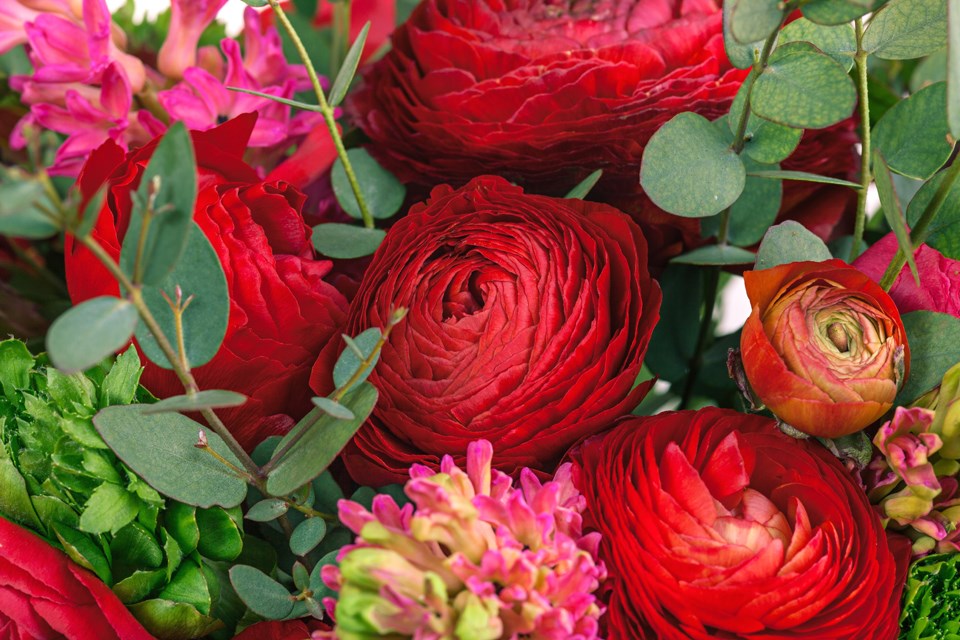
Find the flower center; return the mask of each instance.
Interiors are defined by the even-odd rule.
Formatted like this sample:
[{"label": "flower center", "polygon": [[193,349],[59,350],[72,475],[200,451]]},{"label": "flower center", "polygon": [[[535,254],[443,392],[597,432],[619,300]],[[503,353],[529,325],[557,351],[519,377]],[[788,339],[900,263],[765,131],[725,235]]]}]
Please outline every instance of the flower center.
[{"label": "flower center", "polygon": [[458,320],[466,316],[472,315],[484,308],[485,297],[478,283],[480,272],[474,271],[465,278],[451,281],[444,295],[442,305],[444,321],[451,318]]},{"label": "flower center", "polygon": [[831,323],[827,330],[827,335],[839,352],[846,353],[849,351],[849,338],[842,324],[838,322]]}]

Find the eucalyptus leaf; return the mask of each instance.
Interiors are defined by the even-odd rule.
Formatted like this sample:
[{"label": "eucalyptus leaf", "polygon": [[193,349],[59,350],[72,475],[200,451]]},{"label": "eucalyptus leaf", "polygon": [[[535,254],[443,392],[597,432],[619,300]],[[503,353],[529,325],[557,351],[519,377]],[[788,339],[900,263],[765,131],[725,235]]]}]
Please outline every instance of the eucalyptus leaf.
[{"label": "eucalyptus leaf", "polygon": [[[926,244],[939,251],[947,257],[956,260],[960,260],[960,179],[953,185],[927,229]],[[907,211],[907,221],[911,227],[917,224],[926,209],[930,204],[945,178],[945,172],[940,172],[921,187],[909,204]]]},{"label": "eucalyptus leaf", "polygon": [[354,420],[340,420],[324,415],[311,424],[299,425],[290,431],[278,446],[278,450],[303,427],[307,429],[296,447],[289,450],[272,469],[267,478],[267,490],[272,495],[289,495],[324,471],[361,426],[373,409],[378,397],[376,388],[365,381],[343,397],[341,402],[355,414]]},{"label": "eucalyptus leaf", "polygon": [[952,137],[956,140],[960,139],[960,0],[947,0],[948,6],[948,37],[946,70],[947,74],[947,110],[949,127]]},{"label": "eucalyptus leaf", "polygon": [[241,93],[252,95],[260,97],[289,106],[303,110],[314,112],[322,112],[322,108],[318,105],[290,99],[268,93],[250,89],[232,86],[228,86],[227,89]]},{"label": "eucalyptus leaf", "polygon": [[860,189],[861,185],[851,181],[799,171],[785,170],[751,170],[747,175],[751,177],[763,178],[777,180],[792,180],[844,186],[856,189]]},{"label": "eucalyptus leaf", "polygon": [[128,343],[137,325],[138,315],[137,310],[128,300],[111,296],[99,296],[85,301],[67,311],[52,324],[47,335],[46,344],[51,360],[56,367],[65,372],[81,371],[92,367],[106,357],[115,353]]},{"label": "eucalyptus leaf", "polygon": [[731,64],[740,69],[749,69],[754,63],[755,57],[758,56],[763,45],[763,41],[756,41],[745,44],[740,43],[734,38],[731,27],[731,17],[736,0],[723,0],[723,32],[725,49]]},{"label": "eucalyptus leaf", "polygon": [[147,406],[143,411],[144,414],[149,414],[167,412],[182,412],[199,411],[203,409],[234,407],[242,405],[248,398],[242,394],[227,390],[205,390],[193,394],[173,396]]},{"label": "eucalyptus leaf", "polygon": [[811,43],[824,53],[836,60],[848,73],[854,64],[854,56],[856,52],[856,38],[853,26],[848,23],[837,25],[823,25],[815,23],[805,18],[799,18],[784,27],[780,34],[779,43],[783,44],[800,41]]},{"label": "eucalyptus leaf", "polygon": [[347,94],[348,89],[354,78],[366,41],[371,24],[368,20],[362,29],[348,51],[334,81],[329,94],[329,103],[332,108],[339,105]]},{"label": "eucalyptus leaf", "polygon": [[645,192],[658,207],[677,215],[697,218],[711,216],[733,204],[742,192],[745,181],[745,169],[739,157],[728,145],[714,124],[697,114],[685,112],[677,115],[661,127],[648,142],[643,154],[641,170],[641,184]]},{"label": "eucalyptus leaf", "polygon": [[731,16],[731,30],[736,41],[742,44],[748,44],[760,40],[764,40],[778,28],[784,17],[781,3],[768,0],[734,0]]},{"label": "eucalyptus leaf", "polygon": [[947,42],[947,0],[891,0],[874,14],[863,36],[862,45],[867,52],[880,58],[894,60],[918,58],[931,54],[944,46]]},{"label": "eucalyptus leaf", "polygon": [[948,160],[955,146],[955,141],[951,139],[947,119],[947,86],[943,81],[928,86],[897,104],[887,111],[873,129],[872,140],[876,150],[882,152],[891,170],[908,177],[926,180],[939,170]]},{"label": "eucalyptus leaf", "polygon": [[[190,366],[197,367],[207,363],[217,354],[226,333],[230,309],[229,290],[219,258],[201,229],[193,221],[188,221],[191,226],[185,251],[174,267],[159,284],[143,286],[144,301],[170,342],[176,345],[176,323],[174,314],[162,291],[173,301],[176,297],[176,286],[181,286],[184,297],[195,296],[182,316],[185,352]],[[136,330],[137,341],[144,353],[151,361],[165,369],[173,368],[147,326],[141,323]]]},{"label": "eucalyptus leaf", "polygon": [[865,15],[874,9],[875,5],[883,3],[875,0],[811,0],[802,6],[804,16],[813,22],[824,25],[835,25],[846,24]]},{"label": "eucalyptus leaf", "polygon": [[747,250],[735,246],[723,245],[712,245],[698,248],[672,259],[670,263],[707,266],[744,265],[753,264],[757,255]]},{"label": "eucalyptus leaf", "polygon": [[[143,284],[160,284],[178,262],[187,248],[193,218],[197,189],[197,175],[192,141],[184,123],[176,120],[168,129],[156,147],[140,180],[127,230],[124,236],[120,257],[120,266],[128,276],[133,277],[138,254],[142,245],[140,259]],[[149,189],[154,178],[159,178],[160,184],[155,196],[154,209],[141,246],[141,235]]]},{"label": "eucalyptus leaf", "polygon": [[910,369],[904,385],[897,397],[897,404],[905,404],[915,400],[928,391],[939,385],[945,373],[960,360],[960,319],[948,314],[929,311],[915,311],[901,315],[910,348]]},{"label": "eucalyptus leaf", "polygon": [[[743,154],[758,163],[771,164],[778,163],[791,155],[797,147],[803,135],[802,129],[784,126],[759,117],[751,113],[748,118],[744,134]],[[740,87],[731,106],[726,121],[731,133],[735,134],[740,122],[746,103],[746,99],[755,78],[751,75]]]},{"label": "eucalyptus leaf", "polygon": [[[363,148],[353,148],[346,153],[354,171],[363,197],[372,216],[377,219],[391,218],[402,206],[406,195],[406,188],[394,175],[385,169]],[[338,202],[347,214],[356,219],[362,219],[362,214],[351,185],[345,171],[342,161],[338,158],[334,163],[331,173],[331,184]]]},{"label": "eucalyptus leaf", "polygon": [[804,42],[792,42],[779,47],[771,54],[768,65],[756,80],[751,97],[752,110],[759,116],[782,125],[808,129],[818,129],[830,126],[847,118],[852,114],[857,102],[857,90],[844,67],[811,44]]},{"label": "eucalyptus leaf", "polygon": [[[761,165],[746,156],[743,160],[748,171],[748,175],[743,193],[730,209],[728,225],[728,240],[731,244],[739,246],[751,246],[759,242],[768,228],[775,222],[781,205],[783,187],[780,181],[751,176],[750,171],[771,167],[778,170],[778,165]],[[702,232],[713,236],[719,229],[719,216],[702,221]],[[752,264],[755,257],[752,253],[748,262]]]},{"label": "eucalyptus leaf", "polygon": [[236,565],[229,570],[231,583],[239,597],[255,614],[269,620],[278,620],[287,617],[293,609],[294,601],[287,589],[272,578],[256,568],[245,565]]},{"label": "eucalyptus leaf", "polygon": [[94,418],[94,423],[104,440],[124,463],[160,493],[185,503],[202,507],[219,506],[230,507],[240,504],[246,495],[246,482],[208,452],[195,446],[198,440],[198,434],[202,429],[210,447],[222,457],[238,468],[243,466],[219,436],[189,418],[176,413],[143,414],[145,405],[105,407]]},{"label": "eucalyptus leaf", "polygon": [[[347,347],[343,350],[335,364],[333,372],[333,380],[337,389],[341,388],[357,373],[364,361],[371,356],[379,343],[382,336],[382,331],[375,327],[366,330],[352,338],[346,335],[341,336],[347,343]],[[355,385],[361,383],[367,379],[379,358],[379,352],[363,370],[355,382]]]},{"label": "eucalyptus leaf", "polygon": [[770,228],[765,235],[758,250],[755,269],[759,270],[771,268],[783,264],[802,261],[814,261],[818,262],[831,259],[832,255],[824,242],[800,224],[794,221],[787,221]]},{"label": "eucalyptus leaf", "polygon": [[306,519],[298,525],[291,535],[289,543],[291,551],[298,556],[304,556],[315,548],[322,540],[326,534],[327,528],[326,522],[322,518],[316,517],[312,517]]},{"label": "eucalyptus leaf", "polygon": [[247,519],[258,522],[268,522],[276,519],[285,514],[289,510],[289,505],[282,500],[271,498],[257,502],[249,509],[245,516]]},{"label": "eucalyptus leaf", "polygon": [[601,178],[603,173],[603,169],[599,169],[592,172],[563,197],[573,199],[585,199],[586,197]]},{"label": "eucalyptus leaf", "polygon": [[0,235],[33,239],[40,239],[50,237],[59,231],[60,225],[38,206],[43,206],[52,211],[52,207],[42,185],[36,180],[31,178],[15,176],[8,172],[2,172],[0,183]]},{"label": "eucalyptus leaf", "polygon": [[312,401],[314,405],[328,415],[337,419],[350,420],[354,418],[353,413],[345,407],[332,399],[325,397],[313,397]]},{"label": "eucalyptus leaf", "polygon": [[888,224],[896,236],[899,248],[904,252],[916,283],[919,285],[919,275],[915,261],[913,248],[903,212],[892,181],[892,177],[888,166],[882,153],[878,150],[874,155],[873,172],[883,212]]},{"label": "eucalyptus leaf", "polygon": [[338,259],[351,259],[374,254],[386,236],[386,231],[379,229],[369,229],[349,224],[337,223],[325,223],[313,227],[312,241],[315,249],[320,253],[328,257]]}]

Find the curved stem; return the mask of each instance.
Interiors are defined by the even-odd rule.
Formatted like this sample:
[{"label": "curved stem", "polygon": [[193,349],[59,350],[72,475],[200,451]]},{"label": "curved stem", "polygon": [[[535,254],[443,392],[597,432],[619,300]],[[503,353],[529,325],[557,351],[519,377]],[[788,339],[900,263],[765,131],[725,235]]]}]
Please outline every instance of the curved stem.
[{"label": "curved stem", "polygon": [[[929,227],[960,177],[960,158],[957,158],[945,172],[943,180],[919,219],[910,232],[910,240],[913,247],[917,248],[926,240]],[[906,263],[906,255],[899,247],[880,282],[880,286],[885,290],[889,291]]]},{"label": "curved stem", "polygon": [[857,205],[854,232],[849,259],[851,263],[859,254],[865,227],[868,189],[873,179],[871,169],[871,134],[868,87],[867,62],[868,53],[862,48],[862,42],[864,30],[862,17],[855,21],[857,48],[855,55],[855,65],[857,73],[857,86],[861,123],[861,186],[857,195]]},{"label": "curved stem", "polygon": [[354,170],[347,154],[335,117],[334,109],[329,105],[317,74],[304,45],[280,5],[278,0],[268,0],[271,7],[277,19],[289,35],[303,62],[312,86],[317,97],[319,108],[323,116],[353,192],[359,207],[362,216],[364,227],[370,229],[374,228],[374,221],[362,193]]}]

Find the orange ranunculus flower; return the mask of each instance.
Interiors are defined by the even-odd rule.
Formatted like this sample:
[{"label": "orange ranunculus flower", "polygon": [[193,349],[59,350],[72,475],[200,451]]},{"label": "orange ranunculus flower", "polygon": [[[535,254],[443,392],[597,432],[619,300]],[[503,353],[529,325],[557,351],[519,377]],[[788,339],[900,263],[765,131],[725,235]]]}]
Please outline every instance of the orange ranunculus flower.
[{"label": "orange ranunculus flower", "polygon": [[753,310],[742,331],[741,347],[744,370],[754,392],[775,415],[798,430],[814,436],[834,438],[859,431],[881,417],[892,406],[900,380],[909,370],[909,353],[905,331],[896,306],[888,294],[864,274],[837,259],[823,262],[797,262],[744,274],[746,288]]}]

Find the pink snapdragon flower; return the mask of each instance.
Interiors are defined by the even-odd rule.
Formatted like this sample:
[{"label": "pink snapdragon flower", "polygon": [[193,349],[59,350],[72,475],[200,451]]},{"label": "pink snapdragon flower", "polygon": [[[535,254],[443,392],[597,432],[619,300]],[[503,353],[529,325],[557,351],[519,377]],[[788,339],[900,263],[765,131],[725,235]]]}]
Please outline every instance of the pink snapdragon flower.
[{"label": "pink snapdragon flower", "polygon": [[344,499],[338,504],[341,521],[358,535],[357,542],[339,552],[339,566],[324,567],[325,584],[340,592],[335,611],[337,638],[414,638],[421,640],[467,637],[480,639],[587,640],[599,637],[598,617],[604,612],[595,594],[607,572],[597,557],[599,534],[582,534],[583,498],[571,483],[571,465],[562,465],[553,480],[542,484],[528,468],[523,470],[517,487],[508,475],[490,469],[494,448],[485,440],[469,444],[465,472],[448,456],[443,459],[440,473],[422,465],[414,465],[404,491],[413,502],[400,508],[390,495],[377,495],[370,510]]},{"label": "pink snapdragon flower", "polygon": [[178,80],[184,77],[186,69],[197,65],[197,51],[199,40],[203,32],[212,22],[221,8],[226,4],[226,0],[172,0],[170,24],[167,36],[158,54],[158,67],[161,73],[171,79]]},{"label": "pink snapdragon flower", "polygon": [[14,47],[27,42],[26,24],[34,20],[43,13],[48,13],[58,15],[76,20],[80,13],[73,8],[77,3],[70,0],[4,0],[0,5],[0,54],[4,54]]}]

